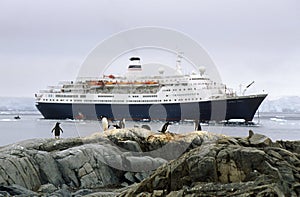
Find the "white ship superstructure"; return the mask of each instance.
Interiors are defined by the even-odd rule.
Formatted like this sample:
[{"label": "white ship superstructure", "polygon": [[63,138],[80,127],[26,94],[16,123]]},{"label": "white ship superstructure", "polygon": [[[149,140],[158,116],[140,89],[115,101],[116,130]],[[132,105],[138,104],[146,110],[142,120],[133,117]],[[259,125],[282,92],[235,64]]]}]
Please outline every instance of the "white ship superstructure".
[{"label": "white ship superstructure", "polygon": [[[159,74],[154,76],[146,76],[142,74],[142,67],[139,57],[131,57],[127,72],[124,76],[106,75],[96,79],[81,79],[74,82],[63,82],[55,87],[49,87],[46,91],[41,91],[36,95],[37,107],[46,118],[76,118],[77,114],[81,114],[85,117],[96,118],[104,115],[113,119],[126,117],[128,119],[152,119],[155,117],[149,117],[149,108],[153,105],[160,105],[164,106],[166,113],[166,119],[175,120],[185,118],[199,119],[206,122],[212,114],[206,111],[211,109],[212,102],[222,102],[226,101],[226,104],[242,102],[244,103],[245,99],[261,98],[255,104],[247,103],[253,105],[245,120],[252,120],[255,111],[266,95],[237,96],[232,90],[227,88],[224,84],[213,81],[205,74],[205,69],[201,67],[197,73],[186,75],[181,74],[181,69],[180,62],[177,61],[177,72],[171,75],[165,73],[163,68],[159,68]],[[174,114],[182,111],[179,106],[183,105],[188,109],[195,104],[199,107],[198,112],[193,112],[190,117],[182,117],[182,115]],[[95,109],[89,110],[94,112],[94,116],[84,109],[86,107],[93,108],[93,104]],[[237,112],[231,113],[225,113],[225,120],[227,115],[233,114],[231,118],[237,118]],[[249,111],[246,105],[235,109],[239,111],[243,109]],[[109,109],[109,106],[115,108],[120,107],[120,110],[115,110],[118,114]],[[63,108],[67,111],[63,113]],[[205,114],[201,116],[202,111]],[[158,119],[162,118],[158,115]]]}]

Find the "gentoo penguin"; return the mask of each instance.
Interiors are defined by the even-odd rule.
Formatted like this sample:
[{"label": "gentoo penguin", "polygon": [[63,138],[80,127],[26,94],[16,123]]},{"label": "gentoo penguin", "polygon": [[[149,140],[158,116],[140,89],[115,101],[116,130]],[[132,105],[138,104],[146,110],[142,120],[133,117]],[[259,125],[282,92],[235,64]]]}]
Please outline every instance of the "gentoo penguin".
[{"label": "gentoo penguin", "polygon": [[54,130],[55,139],[59,139],[60,137],[60,130],[63,134],[63,131],[60,127],[59,125],[61,124],[58,122],[56,122],[56,124],[52,130],[51,132],[53,133]]},{"label": "gentoo penguin", "polygon": [[158,132],[165,133],[169,131],[169,126],[172,124],[170,122],[166,122],[163,126],[161,130],[157,130],[160,131]]},{"label": "gentoo penguin", "polygon": [[[117,124],[113,125],[111,125],[117,129],[121,129],[121,127]],[[110,128],[110,125],[109,126]]]},{"label": "gentoo penguin", "polygon": [[122,118],[122,121],[121,119],[118,126],[122,129],[123,128],[125,128],[125,118]]},{"label": "gentoo penguin", "polygon": [[195,120],[194,125],[194,126],[195,131],[201,131],[202,129],[200,123],[200,121],[199,120]]},{"label": "gentoo penguin", "polygon": [[104,116],[100,116],[100,121],[101,119],[103,131],[105,131],[109,128],[109,124],[107,118]]}]

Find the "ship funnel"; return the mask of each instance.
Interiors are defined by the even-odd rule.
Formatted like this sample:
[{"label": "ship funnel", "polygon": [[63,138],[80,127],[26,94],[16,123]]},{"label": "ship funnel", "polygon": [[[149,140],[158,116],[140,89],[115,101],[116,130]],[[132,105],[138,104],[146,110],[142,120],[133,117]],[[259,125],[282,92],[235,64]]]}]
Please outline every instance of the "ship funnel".
[{"label": "ship funnel", "polygon": [[135,70],[139,70],[139,72],[142,68],[141,67],[140,58],[138,57],[132,57],[128,60],[130,60],[130,65],[129,63],[128,70],[130,71]]},{"label": "ship funnel", "polygon": [[128,69],[125,75],[130,78],[135,78],[136,76],[140,76],[142,73],[142,68],[141,64],[140,59],[139,57],[132,57],[128,60],[130,60],[128,67]]}]

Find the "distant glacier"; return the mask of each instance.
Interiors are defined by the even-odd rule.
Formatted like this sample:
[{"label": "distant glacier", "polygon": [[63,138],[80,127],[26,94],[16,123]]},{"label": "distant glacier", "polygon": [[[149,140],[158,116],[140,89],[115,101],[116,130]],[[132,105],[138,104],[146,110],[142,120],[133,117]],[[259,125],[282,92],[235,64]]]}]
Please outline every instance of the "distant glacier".
[{"label": "distant glacier", "polygon": [[36,107],[35,106],[35,100],[34,98],[22,97],[0,97],[0,111],[37,111]]},{"label": "distant glacier", "polygon": [[260,112],[275,112],[294,113],[300,113],[300,97],[298,96],[288,96],[286,97],[282,97],[278,99],[272,100],[266,99],[262,104],[259,109]]}]

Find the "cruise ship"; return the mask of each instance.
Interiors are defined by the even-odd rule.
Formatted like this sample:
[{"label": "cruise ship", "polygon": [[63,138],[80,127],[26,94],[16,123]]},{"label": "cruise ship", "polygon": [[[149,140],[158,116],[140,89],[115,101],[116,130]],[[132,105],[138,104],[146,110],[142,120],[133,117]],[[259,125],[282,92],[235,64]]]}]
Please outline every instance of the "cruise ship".
[{"label": "cruise ship", "polygon": [[143,74],[143,66],[139,57],[131,57],[126,74],[119,76],[113,74],[104,75],[96,79],[85,78],[67,82],[62,82],[55,86],[50,86],[46,90],[42,90],[35,94],[36,100],[36,107],[46,119],[99,119],[102,115],[112,120],[117,120],[125,118],[126,120],[145,121],[156,120],[169,121],[198,120],[202,122],[217,121],[242,120],[246,122],[251,122],[258,108],[268,94],[238,95],[231,89],[219,82],[214,81],[207,75],[204,67],[200,67],[199,70],[190,74],[182,74],[180,64],[180,60],[177,61],[175,72],[171,74],[162,67],[158,68],[156,75],[147,75]]}]

